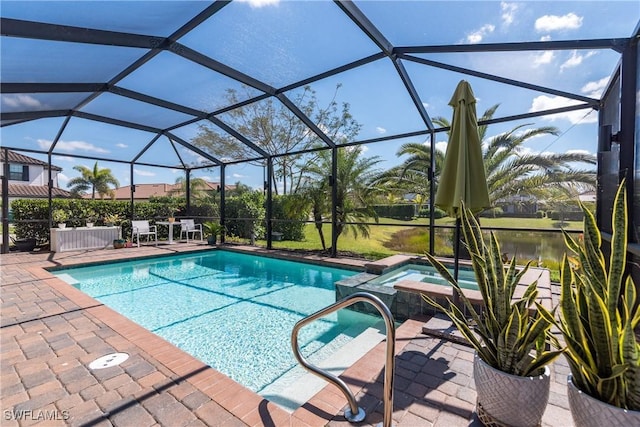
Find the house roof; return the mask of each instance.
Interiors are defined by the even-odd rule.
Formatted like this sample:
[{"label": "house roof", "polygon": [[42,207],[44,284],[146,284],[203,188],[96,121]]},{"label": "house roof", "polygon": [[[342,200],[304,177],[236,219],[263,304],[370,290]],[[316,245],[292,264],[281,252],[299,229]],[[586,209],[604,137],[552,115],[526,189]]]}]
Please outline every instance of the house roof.
[{"label": "house roof", "polygon": [[[48,169],[48,163],[25,155],[16,152],[11,150],[7,150],[7,155],[9,163],[17,163],[31,165],[36,165],[44,167],[46,169]],[[5,162],[5,150],[0,150],[0,161]],[[51,170],[62,171],[62,168],[61,168],[52,164]]]},{"label": "house roof", "polygon": [[[9,184],[8,193],[8,197],[33,198],[47,198],[49,190],[47,186],[40,186],[17,184]],[[65,198],[71,198],[72,194],[68,191],[54,187],[52,190],[52,197]],[[2,194],[2,190],[0,188],[0,195]]]},{"label": "house roof", "polygon": [[[151,197],[160,197],[172,195],[181,195],[181,184],[174,184],[159,183],[155,184],[136,184],[135,186],[134,199],[143,200],[149,199]],[[116,200],[128,200],[130,197],[130,186],[123,186],[113,190]],[[205,181],[206,186],[205,191],[216,191],[221,183]],[[236,187],[227,185],[224,189],[230,190]]]}]

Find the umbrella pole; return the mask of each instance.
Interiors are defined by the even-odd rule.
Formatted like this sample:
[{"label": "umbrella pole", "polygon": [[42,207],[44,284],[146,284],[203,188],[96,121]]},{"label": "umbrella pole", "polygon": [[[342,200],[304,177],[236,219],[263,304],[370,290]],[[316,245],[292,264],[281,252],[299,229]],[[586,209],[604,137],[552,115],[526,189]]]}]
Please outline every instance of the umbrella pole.
[{"label": "umbrella pole", "polygon": [[[456,219],[455,233],[454,254],[454,279],[456,282],[458,281],[459,271],[460,241],[461,221],[459,216]],[[453,296],[453,302],[456,306],[460,307],[460,299],[458,293],[454,289]]]}]

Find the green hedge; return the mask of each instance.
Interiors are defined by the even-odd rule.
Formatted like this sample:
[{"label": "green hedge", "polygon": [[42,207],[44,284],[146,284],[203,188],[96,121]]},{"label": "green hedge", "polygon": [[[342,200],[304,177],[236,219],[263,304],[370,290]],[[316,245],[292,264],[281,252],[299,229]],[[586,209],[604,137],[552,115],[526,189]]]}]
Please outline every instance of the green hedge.
[{"label": "green hedge", "polygon": [[372,207],[379,217],[390,218],[401,220],[409,220],[413,219],[416,215],[416,205],[412,204],[390,204],[388,205],[373,205]]},{"label": "green hedge", "polygon": [[[278,232],[283,234],[282,239],[285,240],[302,241],[305,237],[305,221],[308,220],[310,212],[310,206],[306,199],[302,196],[297,194],[289,195],[277,195],[272,197],[272,218],[274,219],[272,227],[272,232]],[[285,221],[277,221],[278,219]]]},{"label": "green hedge", "polygon": [[[439,208],[436,207],[434,210],[434,218],[437,219],[447,216],[447,213],[443,210]],[[427,208],[424,208],[420,209],[419,213],[419,217],[430,218],[430,210],[427,206]]]},{"label": "green hedge", "polygon": [[[131,233],[131,227],[129,219],[130,201],[97,200],[85,199],[52,199],[52,209],[62,209],[69,212],[71,218],[66,221],[67,227],[78,227],[85,226],[88,218],[95,213],[94,223],[98,226],[105,225],[103,218],[107,215],[116,214],[120,216],[123,238],[129,238]],[[49,240],[49,214],[48,201],[44,199],[19,199],[11,202],[11,209],[15,223],[15,233],[17,238],[35,238],[41,243]],[[134,207],[134,219],[146,219],[152,221],[166,220],[168,211],[167,204],[163,201],[155,201],[151,202],[135,202]],[[184,202],[180,200],[174,204],[174,216],[185,216]],[[158,232],[160,237],[165,238],[168,231],[166,227],[159,227]],[[205,206],[198,209],[214,216],[215,212]]]},{"label": "green hedge", "polygon": [[264,220],[266,214],[264,204],[264,196],[261,191],[249,191],[237,196],[228,197],[225,201],[225,234],[232,236],[236,236],[241,238],[250,239],[253,233],[258,240],[264,238],[265,232]]},{"label": "green hedge", "polygon": [[[15,233],[17,238],[35,238],[40,242],[45,242],[49,240],[49,210],[48,199],[19,199],[11,202],[11,209],[15,223]],[[76,199],[52,199],[52,209],[62,209],[70,213],[70,218],[66,222],[67,226],[72,227],[85,226],[88,219],[92,214],[96,214],[95,225],[105,225],[102,219],[105,215],[116,214],[123,219],[127,219],[130,203],[125,201],[115,201]]]},{"label": "green hedge", "polygon": [[574,221],[581,221],[584,219],[584,215],[582,211],[552,211],[547,213],[548,217],[549,217],[553,220],[559,221],[563,220]]}]

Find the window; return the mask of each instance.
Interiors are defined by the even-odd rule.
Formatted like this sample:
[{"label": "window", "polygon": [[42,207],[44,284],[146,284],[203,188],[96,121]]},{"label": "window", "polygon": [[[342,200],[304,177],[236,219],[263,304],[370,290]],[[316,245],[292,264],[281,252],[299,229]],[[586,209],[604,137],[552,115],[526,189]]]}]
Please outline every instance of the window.
[{"label": "window", "polygon": [[29,169],[28,165],[10,164],[9,167],[9,180],[22,181],[29,181]]}]

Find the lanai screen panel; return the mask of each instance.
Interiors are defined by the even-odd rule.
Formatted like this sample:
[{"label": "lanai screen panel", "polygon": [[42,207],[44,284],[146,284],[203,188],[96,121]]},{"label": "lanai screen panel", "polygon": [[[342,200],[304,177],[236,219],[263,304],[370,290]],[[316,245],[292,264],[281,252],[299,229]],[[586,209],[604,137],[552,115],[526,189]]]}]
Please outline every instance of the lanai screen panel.
[{"label": "lanai screen panel", "polygon": [[321,1],[301,2],[282,1],[275,7],[253,7],[250,3],[236,1],[227,6],[180,40],[185,45],[273,87],[281,87],[370,55],[380,51],[348,18],[333,2]]},{"label": "lanai screen panel", "polygon": [[210,113],[234,103],[244,101],[255,97],[263,93],[217,72],[170,52],[163,51],[119,82],[117,86],[159,98],[204,112]]},{"label": "lanai screen panel", "polygon": [[4,93],[0,95],[0,98],[3,112],[19,112],[24,111],[26,107],[31,111],[69,110],[75,107],[81,102],[89,97],[92,93],[84,92],[71,92],[69,93]]},{"label": "lanai screen panel", "polygon": [[101,116],[152,127],[154,128],[163,129],[174,126],[194,118],[194,116],[181,113],[177,111],[110,93],[103,93],[82,107],[81,111]]},{"label": "lanai screen panel", "polygon": [[168,36],[178,29],[182,25],[210,4],[208,2],[198,1],[4,1],[2,5],[2,17],[50,23],[55,24],[147,35]]},{"label": "lanai screen panel", "polygon": [[48,151],[56,135],[60,130],[65,120],[64,116],[34,120],[0,128],[0,146],[7,147],[41,151]]},{"label": "lanai screen panel", "polygon": [[[98,159],[109,159],[125,161],[132,161],[153,138],[156,134],[138,130],[96,121],[73,117],[68,123],[54,149],[55,154],[70,154],[91,157]],[[51,140],[56,136],[52,133]]]},{"label": "lanai screen panel", "polygon": [[281,154],[299,151],[317,147],[327,146],[323,140],[299,118],[276,98],[268,98],[235,109],[216,116],[226,124],[243,135],[251,142],[268,154]]},{"label": "lanai screen panel", "polygon": [[[237,138],[219,127],[209,120],[203,120],[193,123],[171,130],[171,134],[176,136],[197,149],[222,162],[254,159],[263,157]],[[184,147],[179,147],[180,152],[184,153],[183,158],[187,164],[193,167],[212,165],[211,160],[207,159],[202,154]]]},{"label": "lanai screen panel", "polygon": [[111,46],[20,38],[3,37],[0,48],[2,57],[0,71],[4,82],[21,83],[99,83],[108,81],[144,54],[147,50],[118,46]]},{"label": "lanai screen panel", "polygon": [[[392,135],[426,129],[426,125],[406,90],[391,60],[384,58],[374,62],[343,72],[309,84],[308,88],[297,88],[286,93],[289,98],[296,103],[299,108],[304,108],[309,102],[311,95],[317,97],[318,107],[311,115],[317,125],[327,131],[337,144],[341,144],[388,135]],[[345,132],[345,128],[336,128],[328,123],[330,117],[339,117],[346,105],[349,113],[360,126],[355,136]],[[321,109],[331,111],[331,103],[335,103],[336,110],[328,118],[318,114]],[[317,117],[323,117],[322,121],[317,121]]]},{"label": "lanai screen panel", "polygon": [[[636,1],[592,1],[586,2],[564,1],[525,2],[451,1],[378,1],[354,0],[355,4],[380,30],[395,46],[455,45],[485,43],[528,42],[542,40],[576,40],[583,39],[629,37],[640,16],[640,8]],[[592,7],[598,10],[597,16],[584,12]],[[614,27],[602,25],[603,22],[616,22]],[[470,20],[478,24],[472,27],[467,26]],[[544,13],[538,14],[542,8]]]}]

